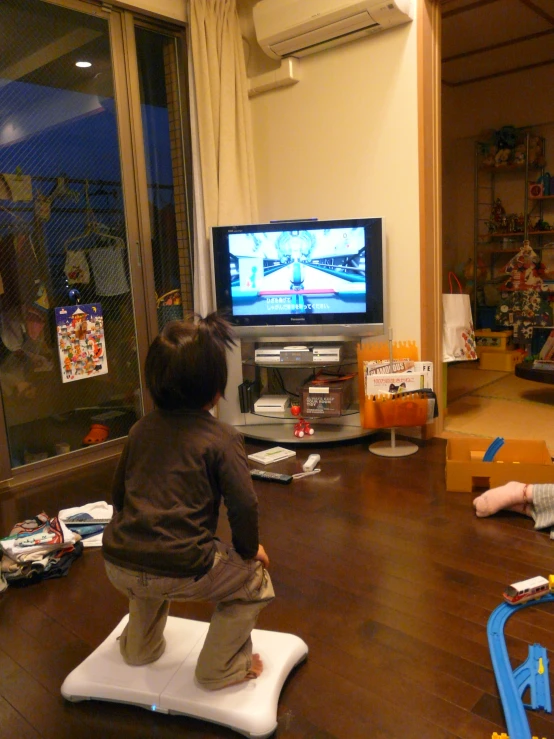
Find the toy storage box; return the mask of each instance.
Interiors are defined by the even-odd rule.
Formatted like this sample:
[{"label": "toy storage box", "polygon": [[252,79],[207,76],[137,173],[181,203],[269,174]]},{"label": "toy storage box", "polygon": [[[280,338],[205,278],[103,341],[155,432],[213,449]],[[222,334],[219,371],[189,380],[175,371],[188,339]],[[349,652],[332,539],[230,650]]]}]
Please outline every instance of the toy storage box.
[{"label": "toy storage box", "polygon": [[482,348],[479,357],[479,368],[483,370],[492,370],[508,372],[514,372],[515,366],[523,360],[524,355],[520,350],[508,351],[490,351],[486,348]]},{"label": "toy storage box", "polygon": [[513,334],[513,330],[501,331],[493,331],[489,329],[481,329],[475,331],[476,345],[476,349],[478,357],[483,350],[488,351],[507,351],[510,347]]},{"label": "toy storage box", "polygon": [[495,456],[493,462],[483,462],[482,457],[494,439],[460,438],[452,438],[447,441],[446,468],[446,490],[452,492],[473,492],[479,489],[496,487],[513,480],[528,483],[554,483],[554,468],[550,453],[544,441],[506,440]]}]

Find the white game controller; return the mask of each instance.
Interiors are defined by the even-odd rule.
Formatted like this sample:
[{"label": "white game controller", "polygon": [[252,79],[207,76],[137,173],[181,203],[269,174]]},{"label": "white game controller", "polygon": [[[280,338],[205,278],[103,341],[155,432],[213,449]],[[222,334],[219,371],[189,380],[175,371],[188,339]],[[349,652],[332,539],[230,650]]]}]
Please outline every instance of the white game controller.
[{"label": "white game controller", "polygon": [[305,472],[312,472],[316,467],[320,460],[320,455],[316,454],[311,454],[303,465],[302,469]]}]

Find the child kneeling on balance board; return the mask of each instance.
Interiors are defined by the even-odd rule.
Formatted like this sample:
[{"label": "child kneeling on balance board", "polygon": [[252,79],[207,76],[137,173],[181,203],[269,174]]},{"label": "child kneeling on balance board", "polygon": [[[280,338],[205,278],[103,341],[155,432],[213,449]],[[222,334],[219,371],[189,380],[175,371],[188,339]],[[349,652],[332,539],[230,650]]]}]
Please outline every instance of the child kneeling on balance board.
[{"label": "child kneeling on balance board", "polygon": [[[268,571],[269,559],[258,537],[258,504],[241,435],[234,428],[214,418],[210,411],[224,394],[227,381],[226,349],[235,343],[231,327],[220,315],[212,314],[204,319],[197,316],[167,324],[149,347],[145,367],[146,383],[156,407],[131,428],[114,477],[113,492],[114,515],[103,534],[103,552],[107,574],[113,585],[129,599],[129,620],[120,638],[120,653],[129,665],[143,665],[156,661],[165,651],[164,631],[171,601],[213,601],[216,605],[196,669],[195,677],[201,686],[214,691],[259,676],[264,668],[258,654],[252,654],[251,633],[260,611],[275,597]],[[216,537],[220,505],[224,501],[232,534],[232,547]]]}]

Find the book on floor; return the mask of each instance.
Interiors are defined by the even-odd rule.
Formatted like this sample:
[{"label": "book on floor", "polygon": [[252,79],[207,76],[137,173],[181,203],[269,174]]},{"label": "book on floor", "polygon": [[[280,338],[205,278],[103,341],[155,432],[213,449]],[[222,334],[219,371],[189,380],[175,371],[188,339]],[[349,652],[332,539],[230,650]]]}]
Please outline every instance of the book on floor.
[{"label": "book on floor", "polygon": [[247,458],[265,465],[286,459],[296,455],[296,451],[277,446],[269,449],[251,454],[249,454]]}]

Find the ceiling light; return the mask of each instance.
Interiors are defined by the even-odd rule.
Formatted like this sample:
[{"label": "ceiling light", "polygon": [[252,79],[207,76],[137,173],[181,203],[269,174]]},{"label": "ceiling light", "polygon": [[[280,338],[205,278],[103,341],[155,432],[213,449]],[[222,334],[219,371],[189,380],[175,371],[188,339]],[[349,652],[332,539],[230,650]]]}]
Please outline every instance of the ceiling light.
[{"label": "ceiling light", "polygon": [[78,61],[77,63],[76,61],[76,66],[82,68],[87,68],[92,66],[91,62],[85,61]]}]

